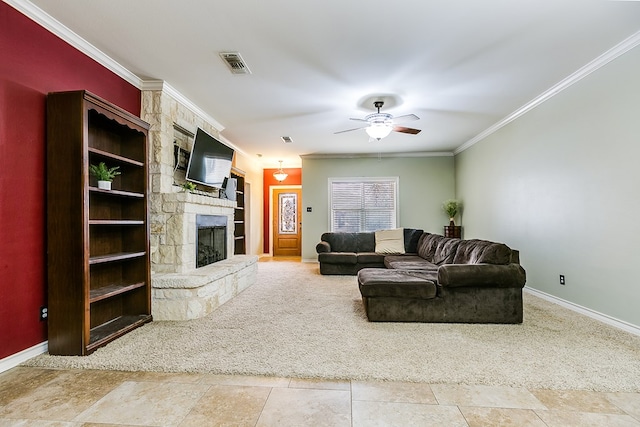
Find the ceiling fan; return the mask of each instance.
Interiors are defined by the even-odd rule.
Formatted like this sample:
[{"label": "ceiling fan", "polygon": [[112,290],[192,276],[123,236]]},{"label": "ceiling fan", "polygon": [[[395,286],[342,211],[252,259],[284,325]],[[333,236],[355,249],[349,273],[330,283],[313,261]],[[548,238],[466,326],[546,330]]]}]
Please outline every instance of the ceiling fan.
[{"label": "ceiling fan", "polygon": [[360,121],[368,123],[368,125],[356,128],[335,132],[337,134],[362,129],[364,129],[370,137],[379,140],[387,136],[392,131],[416,135],[422,130],[400,126],[396,125],[402,122],[418,120],[420,118],[415,115],[411,114],[400,116],[394,118],[391,114],[385,113],[381,113],[380,110],[385,103],[382,101],[374,101],[374,107],[377,108],[377,113],[368,114],[364,119],[356,118],[350,118],[350,120]]}]

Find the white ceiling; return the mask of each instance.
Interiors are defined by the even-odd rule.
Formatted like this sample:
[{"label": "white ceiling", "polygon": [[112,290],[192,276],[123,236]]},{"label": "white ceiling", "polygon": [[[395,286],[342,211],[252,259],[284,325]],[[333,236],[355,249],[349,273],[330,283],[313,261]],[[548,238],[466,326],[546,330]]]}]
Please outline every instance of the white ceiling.
[{"label": "white ceiling", "polygon": [[[578,0],[323,0],[102,0],[31,0],[32,3],[143,80],[163,80],[225,127],[221,134],[249,156],[254,156],[266,167],[276,167],[280,158],[286,167],[299,166],[302,154],[429,152],[451,152],[474,138],[621,42],[640,31],[640,1]],[[349,117],[363,117],[374,109],[361,103],[376,93],[390,95],[400,100],[395,108],[382,110],[395,115],[414,113],[421,119],[405,125],[423,130],[417,135],[394,133],[380,141],[371,142],[363,130],[334,135],[334,132],[359,126]],[[218,55],[222,51],[239,51],[253,74],[240,76],[232,75]],[[285,144],[279,137],[291,136],[293,143]]]}]

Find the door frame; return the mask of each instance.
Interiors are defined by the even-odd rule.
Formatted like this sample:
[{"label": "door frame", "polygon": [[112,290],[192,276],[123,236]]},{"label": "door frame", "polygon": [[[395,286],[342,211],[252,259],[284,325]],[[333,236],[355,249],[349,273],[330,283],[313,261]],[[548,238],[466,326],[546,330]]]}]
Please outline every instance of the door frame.
[{"label": "door frame", "polygon": [[[302,185],[269,185],[269,228],[268,233],[270,241],[269,244],[269,255],[273,257],[274,250],[273,227],[274,213],[273,200],[274,190],[283,190],[302,189]],[[302,217],[302,212],[299,212],[301,223]],[[302,239],[302,232],[301,234],[301,241]],[[301,194],[302,197],[302,191]]]}]

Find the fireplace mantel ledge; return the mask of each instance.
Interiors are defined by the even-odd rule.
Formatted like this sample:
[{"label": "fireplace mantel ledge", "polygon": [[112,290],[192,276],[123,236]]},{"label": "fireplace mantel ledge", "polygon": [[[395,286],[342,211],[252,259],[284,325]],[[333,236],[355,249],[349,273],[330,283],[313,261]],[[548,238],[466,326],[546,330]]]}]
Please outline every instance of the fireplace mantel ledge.
[{"label": "fireplace mantel ledge", "polygon": [[180,203],[200,205],[216,206],[233,209],[237,207],[237,202],[227,199],[212,197],[204,193],[200,194],[182,190],[177,190],[170,193],[164,193],[163,196],[165,202],[170,202],[172,201]]}]

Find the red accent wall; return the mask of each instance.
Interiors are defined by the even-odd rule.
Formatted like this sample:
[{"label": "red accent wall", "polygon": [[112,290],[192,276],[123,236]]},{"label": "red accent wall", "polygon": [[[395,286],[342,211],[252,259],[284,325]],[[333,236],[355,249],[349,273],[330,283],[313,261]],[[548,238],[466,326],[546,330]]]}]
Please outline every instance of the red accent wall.
[{"label": "red accent wall", "polygon": [[45,191],[46,139],[46,96],[47,92],[85,89],[135,114],[140,115],[141,93],[138,89],[29,19],[4,2],[0,2],[0,359],[4,358],[45,341],[47,337],[47,324],[39,320],[39,308],[47,304],[46,267],[46,195]]},{"label": "red accent wall", "polygon": [[275,168],[273,169],[264,169],[263,172],[263,252],[268,253],[270,249],[271,227],[271,218],[269,217],[270,191],[270,186],[295,185],[302,185],[302,168],[282,168],[289,176],[282,182],[278,182],[272,174],[279,169]]}]

